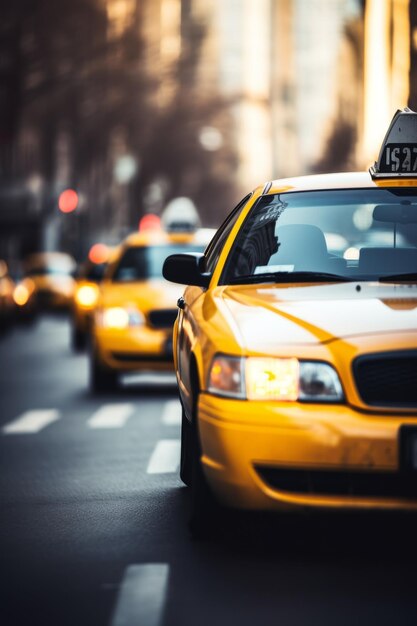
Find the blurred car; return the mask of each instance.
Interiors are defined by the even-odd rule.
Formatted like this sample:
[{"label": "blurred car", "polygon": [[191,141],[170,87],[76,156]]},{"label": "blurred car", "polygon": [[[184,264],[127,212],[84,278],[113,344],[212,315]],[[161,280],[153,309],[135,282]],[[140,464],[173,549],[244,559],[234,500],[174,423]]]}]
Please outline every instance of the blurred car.
[{"label": "blurred car", "polygon": [[99,296],[99,286],[103,279],[112,250],[103,244],[95,244],[90,250],[88,258],[80,268],[77,274],[71,313],[71,345],[74,350],[81,350],[85,348],[92,326],[94,312]]},{"label": "blurred car", "polygon": [[95,392],[109,390],[116,385],[120,373],[141,370],[173,370],[172,345],[172,327],[177,314],[176,303],[181,291],[162,278],[162,267],[165,257],[173,253],[202,251],[214,232],[210,230],[200,229],[192,233],[180,232],[147,231],[131,234],[121,245],[102,282],[94,320],[90,353],[90,387]]},{"label": "blurred car", "polygon": [[[174,361],[183,411],[181,443],[181,479],[192,488],[192,527],[196,532],[207,531],[220,513],[218,503],[239,509],[272,510],[354,509],[369,510],[417,510],[417,162],[404,162],[400,170],[384,171],[389,146],[400,144],[400,150],[417,155],[417,114],[408,126],[409,111],[400,117],[404,133],[383,145],[377,166],[368,173],[332,174],[266,182],[245,197],[221,226],[204,254],[171,255],[165,262],[163,272],[166,279],[189,285],[179,301],[179,314],[174,326]],[[349,259],[328,250],[324,233],[338,234],[350,245],[360,238],[353,215],[363,205],[371,215],[370,232],[385,230],[391,246],[363,246],[357,258]],[[405,129],[414,130],[410,140]]]},{"label": "blurred car", "polygon": [[0,332],[3,332],[8,329],[13,321],[15,310],[15,305],[13,297],[14,283],[9,273],[8,267],[5,261],[0,259]]},{"label": "blurred car", "polygon": [[26,278],[30,278],[34,286],[33,293],[36,302],[36,306],[40,309],[69,309],[72,301],[75,285],[73,274],[76,268],[76,264],[74,260],[70,255],[59,252],[45,252],[33,254],[26,258],[24,264],[24,273]]}]

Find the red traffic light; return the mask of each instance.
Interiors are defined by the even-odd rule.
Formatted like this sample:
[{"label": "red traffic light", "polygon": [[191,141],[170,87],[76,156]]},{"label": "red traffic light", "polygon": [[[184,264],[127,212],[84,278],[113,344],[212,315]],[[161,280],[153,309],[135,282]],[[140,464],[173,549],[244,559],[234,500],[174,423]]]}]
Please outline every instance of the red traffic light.
[{"label": "red traffic light", "polygon": [[71,189],[66,189],[61,193],[59,197],[58,204],[60,211],[64,213],[71,213],[77,208],[79,199],[77,194],[75,190]]}]

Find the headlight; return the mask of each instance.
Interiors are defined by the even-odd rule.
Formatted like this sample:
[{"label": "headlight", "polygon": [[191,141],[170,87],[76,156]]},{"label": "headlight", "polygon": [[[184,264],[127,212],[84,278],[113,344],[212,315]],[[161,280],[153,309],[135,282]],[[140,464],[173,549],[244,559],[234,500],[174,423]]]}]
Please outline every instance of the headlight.
[{"label": "headlight", "polygon": [[143,325],[145,320],[143,314],[137,309],[133,307],[110,307],[102,310],[101,315],[98,316],[98,321],[103,327],[117,329],[122,329],[130,327],[135,327]]},{"label": "headlight", "polygon": [[343,390],[337,374],[332,366],[325,363],[300,361],[295,358],[253,357],[242,358],[223,355],[217,355],[213,360],[209,375],[208,386],[208,391],[214,394],[243,399],[255,400],[337,402],[343,400]]},{"label": "headlight", "polygon": [[245,397],[244,391],[243,376],[242,359],[238,357],[232,357],[224,355],[217,355],[213,360],[209,376],[208,387],[209,392],[230,397],[241,398]]},{"label": "headlight", "polygon": [[253,399],[293,401],[297,400],[299,388],[299,363],[297,359],[293,358],[277,359],[279,358],[268,358],[250,357],[245,360],[246,386],[246,395],[248,399]]},{"label": "headlight", "polygon": [[337,373],[331,365],[321,362],[306,362],[300,362],[300,380],[299,399],[303,401],[322,401],[337,402],[343,400],[343,390]]},{"label": "headlight", "polygon": [[15,288],[13,293],[13,297],[15,302],[18,306],[22,306],[26,305],[29,299],[30,295],[29,289],[22,283],[19,283]]},{"label": "headlight", "polygon": [[77,304],[84,308],[93,308],[97,302],[98,296],[98,287],[91,285],[83,285],[76,290],[75,299]]}]

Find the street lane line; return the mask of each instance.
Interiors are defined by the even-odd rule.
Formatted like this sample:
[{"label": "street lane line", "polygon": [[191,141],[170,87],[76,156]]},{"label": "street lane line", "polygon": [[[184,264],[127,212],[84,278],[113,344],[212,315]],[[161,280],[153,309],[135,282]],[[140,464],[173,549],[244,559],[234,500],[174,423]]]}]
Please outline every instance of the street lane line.
[{"label": "street lane line", "polygon": [[114,614],[110,626],[160,626],[162,621],[168,585],[169,565],[162,563],[154,564],[131,565],[126,568],[116,603]]},{"label": "street lane line", "polygon": [[115,403],[113,404],[108,404],[104,405],[91,416],[87,423],[89,428],[96,429],[106,429],[119,428],[123,427],[128,419],[134,412],[135,408],[133,404],[129,403]]},{"label": "street lane line", "polygon": [[30,434],[38,432],[53,422],[58,420],[61,416],[59,411],[55,409],[48,409],[44,410],[32,410],[24,413],[16,419],[3,427],[2,430],[4,434]]},{"label": "street lane line", "polygon": [[165,405],[162,416],[162,420],[163,424],[168,425],[180,425],[181,423],[182,410],[180,402],[177,400],[170,400],[165,403]]},{"label": "street lane line", "polygon": [[179,466],[180,458],[180,440],[168,439],[170,440],[160,440],[157,444],[150,459],[147,469],[147,474],[155,474],[172,473],[176,472]]}]

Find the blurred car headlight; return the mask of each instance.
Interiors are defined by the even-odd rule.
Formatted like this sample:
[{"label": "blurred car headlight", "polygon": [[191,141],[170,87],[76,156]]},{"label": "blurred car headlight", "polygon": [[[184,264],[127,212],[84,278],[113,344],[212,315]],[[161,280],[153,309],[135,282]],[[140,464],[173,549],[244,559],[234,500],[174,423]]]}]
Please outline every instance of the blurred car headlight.
[{"label": "blurred car headlight", "polygon": [[23,284],[18,284],[15,288],[13,294],[13,298],[15,303],[19,306],[24,306],[28,302],[30,295],[30,293],[27,287]]},{"label": "blurred car headlight", "polygon": [[98,323],[105,328],[122,329],[144,325],[145,320],[143,315],[136,307],[108,307],[110,308],[105,308],[98,314]]},{"label": "blurred car headlight", "polygon": [[343,391],[338,375],[332,366],[326,363],[300,361],[296,358],[254,357],[241,358],[224,355],[216,355],[213,360],[209,374],[208,391],[213,394],[236,398],[252,400],[329,402],[339,402],[343,400]]},{"label": "blurred car headlight", "polygon": [[25,279],[21,282],[17,284],[13,291],[13,298],[16,305],[22,307],[26,305],[29,301],[32,295],[34,290],[34,286],[33,282],[29,279]]},{"label": "blurred car headlight", "polygon": [[75,300],[78,305],[83,308],[92,308],[96,305],[98,297],[99,292],[97,286],[89,285],[83,285],[76,290],[75,296]]}]

